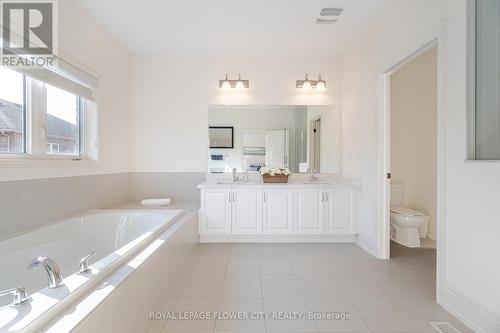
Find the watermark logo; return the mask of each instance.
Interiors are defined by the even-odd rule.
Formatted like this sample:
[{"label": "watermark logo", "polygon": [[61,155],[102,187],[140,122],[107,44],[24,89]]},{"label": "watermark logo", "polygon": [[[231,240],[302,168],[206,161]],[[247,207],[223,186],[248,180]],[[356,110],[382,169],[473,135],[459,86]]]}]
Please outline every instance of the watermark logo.
[{"label": "watermark logo", "polygon": [[31,0],[27,1],[15,0],[0,0],[0,21],[2,37],[0,52],[1,60],[1,65],[11,67],[21,67],[38,68],[42,67],[53,66],[57,58],[57,44],[58,40],[57,31],[57,0]]}]

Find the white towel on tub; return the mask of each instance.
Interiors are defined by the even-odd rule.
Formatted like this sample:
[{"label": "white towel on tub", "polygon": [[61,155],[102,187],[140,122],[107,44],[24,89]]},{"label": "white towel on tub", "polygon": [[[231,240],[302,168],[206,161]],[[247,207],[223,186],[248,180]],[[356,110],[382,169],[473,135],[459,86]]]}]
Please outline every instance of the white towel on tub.
[{"label": "white towel on tub", "polygon": [[145,199],[141,201],[141,205],[144,206],[159,207],[163,206],[167,206],[171,204],[171,199],[169,198],[154,198],[152,199]]}]

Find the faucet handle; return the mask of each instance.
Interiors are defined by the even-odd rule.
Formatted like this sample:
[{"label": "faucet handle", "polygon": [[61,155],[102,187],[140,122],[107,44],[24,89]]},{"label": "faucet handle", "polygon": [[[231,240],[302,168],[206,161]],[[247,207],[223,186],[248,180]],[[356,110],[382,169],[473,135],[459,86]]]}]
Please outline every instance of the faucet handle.
[{"label": "faucet handle", "polygon": [[31,302],[32,298],[28,295],[24,287],[16,287],[18,288],[14,288],[6,290],[0,292],[0,296],[11,294],[13,295],[14,299],[11,305],[18,306],[19,306],[26,303]]},{"label": "faucet handle", "polygon": [[90,270],[88,263],[88,260],[97,253],[94,250],[93,252],[82,258],[81,259],[79,265],[80,267],[79,274],[85,274],[89,272]]}]

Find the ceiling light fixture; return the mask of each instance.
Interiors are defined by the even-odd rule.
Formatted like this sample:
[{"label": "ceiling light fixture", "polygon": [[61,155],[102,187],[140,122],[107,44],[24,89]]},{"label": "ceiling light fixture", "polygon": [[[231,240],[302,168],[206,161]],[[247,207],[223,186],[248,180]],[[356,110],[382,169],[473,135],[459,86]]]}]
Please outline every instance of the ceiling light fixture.
[{"label": "ceiling light fixture", "polygon": [[317,92],[322,92],[326,91],[326,81],[322,80],[321,75],[320,73],[317,80],[309,80],[308,75],[307,73],[305,76],[305,80],[296,80],[296,88],[298,88],[302,89],[306,91],[313,90],[313,89]]},{"label": "ceiling light fixture", "polygon": [[224,89],[228,89],[233,88],[240,89],[249,88],[249,80],[243,80],[241,79],[241,75],[239,74],[238,80],[232,80],[228,79],[228,75],[227,73],[224,80],[219,80],[219,88]]}]

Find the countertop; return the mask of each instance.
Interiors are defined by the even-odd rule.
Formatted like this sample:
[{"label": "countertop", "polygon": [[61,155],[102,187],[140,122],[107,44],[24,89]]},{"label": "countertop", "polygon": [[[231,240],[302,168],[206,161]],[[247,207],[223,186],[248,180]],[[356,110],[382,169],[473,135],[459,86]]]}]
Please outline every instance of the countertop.
[{"label": "countertop", "polygon": [[252,179],[247,182],[241,181],[232,182],[232,180],[227,178],[217,179],[210,179],[198,185],[198,189],[237,187],[248,187],[252,186],[265,187],[280,187],[284,188],[291,187],[289,188],[298,187],[311,187],[334,188],[338,188],[361,189],[361,185],[359,181],[355,179],[349,178],[338,177],[330,179],[318,179],[312,182],[307,179],[291,176],[288,183],[265,183],[260,179]]}]

